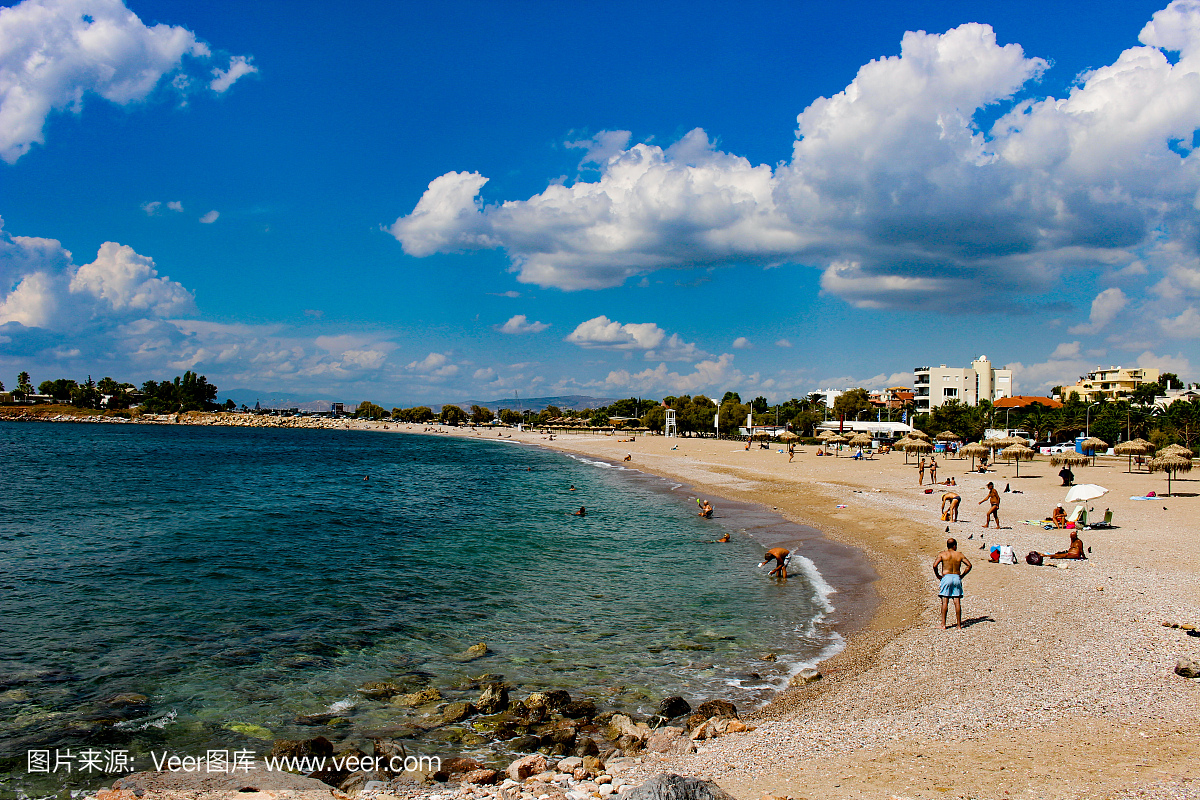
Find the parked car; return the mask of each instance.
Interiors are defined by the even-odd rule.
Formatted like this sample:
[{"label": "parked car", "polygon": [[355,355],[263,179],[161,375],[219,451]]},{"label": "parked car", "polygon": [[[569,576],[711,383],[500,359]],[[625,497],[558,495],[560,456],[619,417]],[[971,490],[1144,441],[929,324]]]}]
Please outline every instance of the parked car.
[{"label": "parked car", "polygon": [[1040,453],[1051,455],[1075,450],[1075,444],[1072,440],[1071,442],[1058,443],[1042,442],[1037,445],[1035,449]]}]

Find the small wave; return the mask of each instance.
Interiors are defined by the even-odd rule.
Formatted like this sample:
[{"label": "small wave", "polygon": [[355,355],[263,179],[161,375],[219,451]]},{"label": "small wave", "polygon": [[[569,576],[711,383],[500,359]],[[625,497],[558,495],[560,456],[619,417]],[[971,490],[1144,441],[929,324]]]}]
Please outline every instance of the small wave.
[{"label": "small wave", "polygon": [[344,699],[333,703],[328,706],[327,711],[328,713],[339,714],[356,706],[356,701],[352,699]]},{"label": "small wave", "polygon": [[176,710],[172,709],[164,714],[148,720],[133,720],[121,722],[114,725],[114,728],[125,731],[140,731],[152,728],[162,729],[175,720],[178,715]]},{"label": "small wave", "polygon": [[800,569],[814,589],[813,600],[826,612],[834,611],[834,607],[830,599],[831,595],[836,594],[837,590],[826,581],[817,568],[813,561],[803,555],[798,555],[792,559],[800,565]]}]

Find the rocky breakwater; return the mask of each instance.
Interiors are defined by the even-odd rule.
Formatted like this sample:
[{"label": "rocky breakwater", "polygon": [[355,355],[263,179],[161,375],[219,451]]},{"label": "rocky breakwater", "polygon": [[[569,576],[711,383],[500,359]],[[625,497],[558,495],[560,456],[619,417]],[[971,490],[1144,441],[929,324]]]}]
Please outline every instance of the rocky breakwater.
[{"label": "rocky breakwater", "polygon": [[134,418],[136,422],[147,424],[171,424],[266,428],[314,429],[387,429],[389,424],[339,418],[279,416],[262,414],[219,412],[189,412],[180,414],[142,414]]},{"label": "rocky breakwater", "polygon": [[[350,733],[338,744],[323,736],[307,740],[275,740],[271,758],[322,758],[327,767],[306,773],[349,797],[385,795],[426,796],[432,791],[448,797],[493,798],[500,800],[589,800],[628,793],[639,783],[632,778],[646,753],[679,754],[694,752],[698,741],[746,732],[754,728],[741,720],[733,704],[723,700],[707,700],[694,707],[682,697],[669,697],[659,702],[656,713],[643,720],[629,714],[600,710],[591,699],[573,699],[565,690],[535,691],[518,700],[512,696],[516,689],[497,675],[484,675],[474,680],[476,694],[470,699],[447,698],[438,687],[406,691],[403,683],[375,682],[359,688],[364,698],[397,709],[396,726],[365,738]],[[448,745],[460,751],[456,756],[436,758],[418,754],[433,746],[444,752]],[[345,729],[345,725],[330,725],[330,737]]]}]

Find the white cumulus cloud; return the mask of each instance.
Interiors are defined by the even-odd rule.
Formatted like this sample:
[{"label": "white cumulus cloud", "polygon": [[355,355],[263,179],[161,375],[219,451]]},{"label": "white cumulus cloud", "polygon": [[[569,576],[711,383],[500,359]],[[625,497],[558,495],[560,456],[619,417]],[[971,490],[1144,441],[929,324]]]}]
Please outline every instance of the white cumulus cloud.
[{"label": "white cumulus cloud", "polygon": [[1120,288],[1112,287],[1101,292],[1093,299],[1088,323],[1070,327],[1069,332],[1073,334],[1094,334],[1099,332],[1115,319],[1128,303],[1128,298]]},{"label": "white cumulus cloud", "polygon": [[580,323],[564,340],[585,348],[633,351],[644,351],[644,357],[648,360],[662,360],[673,361],[694,359],[706,355],[693,344],[685,341],[677,334],[669,334],[655,323],[620,323],[602,315]]},{"label": "white cumulus cloud", "polygon": [[[1200,2],[1177,0],[1147,23],[1137,44],[1121,53],[1111,64],[1086,73],[1065,97],[1029,96],[1049,63],[1014,44],[999,45],[990,26],[971,22],[943,33],[907,32],[898,54],[864,64],[844,91],[814,101],[798,115],[791,159],[778,165],[757,164],[714,147],[706,131],[694,130],[670,147],[629,142],[624,131],[610,131],[576,143],[599,168],[599,178],[552,185],[529,199],[484,203],[479,193],[488,179],[476,173],[448,173],[434,180],[412,212],[389,228],[410,255],[503,247],[519,281],[569,290],[609,287],[654,270],[752,264],[804,264],[822,270],[821,289],[863,307],[915,306],[968,293],[988,293],[992,309],[1009,297],[1069,286],[1070,275],[1081,270],[1162,279],[1161,291],[1181,292],[1200,284],[1194,231],[1200,228],[1200,162],[1191,147],[1193,131],[1200,129]],[[1176,247],[1175,268],[1154,264],[1152,249]],[[999,108],[998,121],[984,129],[975,121],[981,109]]]},{"label": "white cumulus cloud", "polygon": [[244,56],[236,56],[231,59],[229,67],[224,70],[217,68],[212,69],[213,80],[209,83],[209,88],[216,93],[225,93],[239,78],[259,72],[257,68],[251,62],[251,58]]},{"label": "white cumulus cloud", "polygon": [[520,314],[512,317],[499,328],[500,332],[508,334],[514,334],[537,333],[546,330],[550,325],[546,323],[538,322],[529,322],[526,315]]},{"label": "white cumulus cloud", "polygon": [[199,222],[203,224],[211,224],[218,220],[220,215],[218,211],[214,210],[210,210],[199,218]]},{"label": "white cumulus cloud", "polygon": [[211,57],[210,48],[184,27],[161,24],[147,26],[119,0],[27,0],[0,10],[0,157],[11,164],[44,139],[44,124],[53,111],[79,111],[87,95],[96,95],[121,106],[145,100],[165,77],[175,75],[172,85],[182,90],[189,82],[182,71],[185,57],[204,59]]},{"label": "white cumulus cloud", "polygon": [[749,349],[753,346],[749,339],[743,336],[744,337],[737,337],[732,344],[733,348],[738,349]]}]

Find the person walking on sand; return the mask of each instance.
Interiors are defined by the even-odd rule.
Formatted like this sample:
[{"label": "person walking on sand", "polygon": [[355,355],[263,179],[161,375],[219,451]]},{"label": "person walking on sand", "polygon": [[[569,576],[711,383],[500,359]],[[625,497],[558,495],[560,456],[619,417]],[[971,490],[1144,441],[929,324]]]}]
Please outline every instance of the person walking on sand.
[{"label": "person walking on sand", "polygon": [[789,463],[792,463],[795,453],[795,448],[794,444],[790,443],[789,442],[788,447]]},{"label": "person walking on sand", "polygon": [[926,461],[924,457],[922,457],[919,466],[919,485],[923,485],[926,467]]},{"label": "person walking on sand", "polygon": [[936,483],[936,478],[937,466],[936,457],[931,457],[930,465],[929,465],[931,485]]},{"label": "person walking on sand", "polygon": [[1000,530],[1000,523],[998,513],[1000,502],[999,494],[996,490],[992,482],[988,482],[987,487],[990,493],[978,504],[982,504],[984,501],[991,503],[985,519],[985,528],[989,527],[991,519],[994,518],[997,524],[997,529]]},{"label": "person walking on sand", "polygon": [[943,494],[941,498],[941,520],[958,522],[958,509],[961,501],[961,497],[958,493],[950,491]]},{"label": "person walking on sand", "polygon": [[771,562],[773,560],[777,562],[777,566],[768,573],[768,577],[778,576],[785,580],[787,579],[787,566],[791,559],[790,553],[786,548],[779,547],[768,550],[764,561],[759,564],[760,568]]},{"label": "person walking on sand", "polygon": [[946,541],[946,549],[933,561],[933,572],[940,582],[939,595],[941,602],[941,629],[945,630],[947,626],[946,621],[949,601],[953,599],[956,615],[957,628],[962,629],[961,599],[964,595],[962,580],[972,569],[972,564],[966,556],[957,551],[957,541],[949,537]]}]

